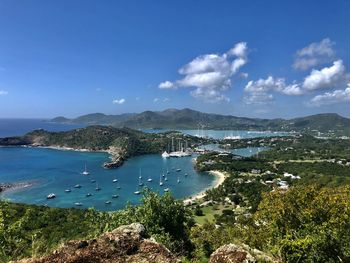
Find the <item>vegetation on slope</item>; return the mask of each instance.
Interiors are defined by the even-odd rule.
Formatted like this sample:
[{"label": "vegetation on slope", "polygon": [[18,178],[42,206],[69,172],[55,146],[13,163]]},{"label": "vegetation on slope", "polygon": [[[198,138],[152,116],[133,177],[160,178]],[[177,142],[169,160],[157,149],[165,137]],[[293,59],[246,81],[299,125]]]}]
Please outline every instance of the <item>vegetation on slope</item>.
[{"label": "vegetation on slope", "polygon": [[[196,129],[200,126],[210,129],[228,129],[251,130],[295,131],[317,135],[350,135],[350,120],[336,114],[327,113],[292,119],[288,120],[282,119],[263,119],[239,117],[234,116],[204,113],[186,108],[181,110],[173,109],[168,109],[160,112],[156,111],[147,111],[137,114],[106,115],[101,113],[97,113],[84,115],[74,119],[68,120],[68,122],[73,123],[90,125],[95,124],[112,125],[116,127],[126,127],[139,129],[142,128],[156,128],[179,129]],[[59,117],[52,120],[53,121],[67,123],[67,118]]]}]

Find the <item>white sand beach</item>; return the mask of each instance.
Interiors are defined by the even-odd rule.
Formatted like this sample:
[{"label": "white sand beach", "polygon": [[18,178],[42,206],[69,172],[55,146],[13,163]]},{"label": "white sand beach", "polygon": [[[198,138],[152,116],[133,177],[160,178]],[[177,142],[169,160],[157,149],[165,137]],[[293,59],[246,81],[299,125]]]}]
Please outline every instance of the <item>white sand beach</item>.
[{"label": "white sand beach", "polygon": [[218,187],[223,183],[227,176],[227,174],[223,172],[216,170],[211,170],[213,171],[209,171],[209,173],[217,177],[217,178],[215,181],[213,186],[206,189],[193,196],[190,197],[184,200],[183,201],[184,204],[187,205],[192,203],[203,198],[205,196],[205,192],[209,189],[217,188]]}]

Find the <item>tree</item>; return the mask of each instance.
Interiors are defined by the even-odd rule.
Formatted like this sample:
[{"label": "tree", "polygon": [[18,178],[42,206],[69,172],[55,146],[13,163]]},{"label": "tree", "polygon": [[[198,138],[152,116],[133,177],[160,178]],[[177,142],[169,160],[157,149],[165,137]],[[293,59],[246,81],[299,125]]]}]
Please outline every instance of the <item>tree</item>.
[{"label": "tree", "polygon": [[338,262],[341,260],[346,261],[350,259],[350,204],[349,200],[350,192],[350,186],[346,186],[337,188],[323,188],[315,186],[309,187],[300,187],[294,188],[284,193],[277,191],[269,193],[265,193],[257,211],[254,216],[248,234],[250,243],[259,248],[268,250],[280,255],[286,262]]}]

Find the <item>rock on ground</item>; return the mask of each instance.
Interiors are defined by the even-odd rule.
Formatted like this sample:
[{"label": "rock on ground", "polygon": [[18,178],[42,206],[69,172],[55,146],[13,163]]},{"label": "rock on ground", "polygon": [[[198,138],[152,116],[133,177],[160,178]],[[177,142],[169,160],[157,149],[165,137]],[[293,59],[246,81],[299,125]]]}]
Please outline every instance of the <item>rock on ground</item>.
[{"label": "rock on ground", "polygon": [[240,246],[238,246],[233,244],[230,244],[222,246],[215,251],[210,257],[209,263],[253,263],[257,262],[255,258],[245,249]]},{"label": "rock on ground", "polygon": [[164,246],[145,237],[145,229],[143,225],[136,223],[132,223],[134,224],[122,226],[110,232],[105,233],[93,240],[75,241],[70,241],[51,254],[45,257],[24,259],[14,262],[23,263],[44,263],[48,262],[53,263],[121,263],[138,263],[157,262],[172,263],[178,262],[177,258]]}]

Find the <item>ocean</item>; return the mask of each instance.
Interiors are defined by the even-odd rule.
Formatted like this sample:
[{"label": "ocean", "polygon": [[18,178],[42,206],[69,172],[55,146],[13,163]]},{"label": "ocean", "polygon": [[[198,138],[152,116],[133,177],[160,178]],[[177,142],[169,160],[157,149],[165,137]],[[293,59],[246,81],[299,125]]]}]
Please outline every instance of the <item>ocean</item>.
[{"label": "ocean", "polygon": [[[105,169],[101,166],[109,157],[107,153],[95,153],[57,150],[42,148],[14,147],[0,147],[0,183],[31,183],[30,187],[14,190],[6,191],[0,194],[0,198],[16,202],[57,207],[74,207],[77,202],[82,204],[81,208],[93,207],[103,211],[111,211],[124,208],[128,204],[139,204],[141,196],[133,193],[143,189],[138,186],[139,182],[140,170],[143,184],[157,193],[164,194],[164,188],[169,188],[171,193],[177,198],[186,198],[201,192],[215,184],[217,178],[209,173],[200,173],[194,170],[193,165],[194,156],[190,157],[163,159],[160,155],[147,155],[130,158],[120,167],[116,169]],[[52,131],[63,131],[83,127],[82,125],[74,125],[51,123],[43,120],[0,119],[0,137],[23,135],[31,130],[40,128]],[[257,148],[235,150],[234,153],[247,156],[257,153]],[[91,174],[87,176],[82,175],[85,165]],[[46,196],[51,193],[55,193],[56,198],[48,200]],[[222,136],[230,131],[219,131]],[[164,186],[158,185],[161,177]],[[73,188],[77,184],[81,185],[81,188]],[[165,173],[168,181],[161,175]],[[246,132],[240,134],[247,135],[252,133]],[[97,186],[102,190],[94,191]],[[152,179],[152,182],[147,182],[147,179]],[[213,134],[211,130],[206,134]],[[64,191],[70,189],[69,194]],[[118,198],[111,197],[118,194]],[[85,197],[90,192],[91,196]],[[111,200],[110,204],[104,203]],[[194,131],[182,131],[188,133]]]}]

